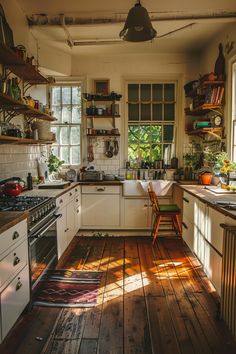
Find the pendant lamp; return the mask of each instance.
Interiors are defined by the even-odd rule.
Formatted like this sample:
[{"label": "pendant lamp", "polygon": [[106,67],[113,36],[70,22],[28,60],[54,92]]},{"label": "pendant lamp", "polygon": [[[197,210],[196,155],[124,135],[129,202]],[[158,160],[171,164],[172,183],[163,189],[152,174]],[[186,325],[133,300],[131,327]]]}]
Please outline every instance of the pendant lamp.
[{"label": "pendant lamp", "polygon": [[138,0],[137,3],[130,10],[127,17],[123,30],[119,33],[120,38],[126,41],[133,42],[140,42],[152,40],[156,36],[157,32],[153,27],[148,13],[146,9],[140,3]]}]

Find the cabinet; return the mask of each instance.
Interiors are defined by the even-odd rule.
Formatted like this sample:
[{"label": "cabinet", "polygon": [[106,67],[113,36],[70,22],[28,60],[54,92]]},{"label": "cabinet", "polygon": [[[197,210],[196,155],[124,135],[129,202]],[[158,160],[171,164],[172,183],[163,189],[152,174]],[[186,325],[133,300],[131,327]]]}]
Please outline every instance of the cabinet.
[{"label": "cabinet", "polygon": [[187,244],[191,250],[194,250],[194,237],[195,233],[196,211],[196,200],[193,196],[186,192],[184,192],[183,199],[183,223],[182,221],[183,229],[183,235],[182,235],[184,240]]},{"label": "cabinet", "polygon": [[65,250],[68,246],[79,229],[81,225],[81,221],[80,194],[80,187],[76,187],[56,199],[56,204],[59,208],[59,212],[62,216],[57,221],[57,237],[58,255],[58,259],[61,257]]},{"label": "cabinet", "polygon": [[220,296],[221,290],[221,279],[222,257],[223,230],[219,224],[225,223],[225,215],[215,210],[195,197],[184,191],[183,204],[183,238],[189,247],[196,255],[202,264],[205,272]]},{"label": "cabinet", "polygon": [[152,210],[150,206],[149,208],[149,199],[147,198],[124,198],[124,219],[122,227],[126,229],[146,229],[151,228],[151,222]]},{"label": "cabinet", "polygon": [[97,185],[92,186],[82,186],[82,195],[81,193],[82,201],[81,200],[82,208],[82,227],[85,228],[97,229],[98,227],[102,229],[113,228],[117,228],[120,224],[120,186],[113,186],[103,185],[101,186]]},{"label": "cabinet", "polygon": [[[185,109],[185,112],[187,116],[186,129],[187,134],[192,135],[198,135],[204,137],[205,134],[211,134],[219,136],[223,135],[223,106],[225,85],[225,81],[220,81],[200,80],[193,89],[187,91],[185,86],[187,106]],[[220,119],[215,120],[216,115],[218,115]],[[199,120],[195,118],[199,115]]]},{"label": "cabinet", "polygon": [[30,298],[29,272],[28,259],[27,221],[26,219],[7,230],[0,235],[0,301],[1,313],[0,317],[1,329],[0,340],[2,341],[10,330],[22,312],[29,302]]},{"label": "cabinet", "polygon": [[116,126],[116,118],[120,118],[119,109],[119,104],[116,102],[120,100],[121,96],[113,92],[109,95],[94,95],[85,93],[84,96],[86,103],[85,115],[87,122],[87,137],[102,136],[120,136],[118,128]]},{"label": "cabinet", "polygon": [[[45,78],[37,71],[33,65],[27,63],[12,50],[3,44],[0,44],[0,63],[3,64],[5,69],[9,70],[23,80],[23,96],[26,91],[31,85],[40,84],[48,84],[48,80]],[[40,120],[53,121],[56,119],[48,114],[32,107],[19,100],[15,100],[15,99],[9,96],[4,93],[0,93],[0,110],[3,114],[5,122],[9,122],[13,118],[18,115],[24,115],[25,120],[30,121],[35,118]],[[0,136],[0,142],[7,142],[16,143],[33,144],[38,143],[38,141],[32,139],[24,139],[5,136]],[[52,141],[39,141],[41,143],[52,143]]]}]

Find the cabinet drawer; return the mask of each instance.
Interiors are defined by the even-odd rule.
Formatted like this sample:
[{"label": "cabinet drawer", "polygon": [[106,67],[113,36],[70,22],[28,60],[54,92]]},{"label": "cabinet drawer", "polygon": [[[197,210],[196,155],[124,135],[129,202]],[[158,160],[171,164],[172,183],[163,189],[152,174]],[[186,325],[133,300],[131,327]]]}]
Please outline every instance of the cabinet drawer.
[{"label": "cabinet drawer", "polygon": [[25,240],[25,241],[15,248],[8,254],[2,259],[0,261],[0,288],[9,280],[13,277],[15,273],[24,267],[28,262],[28,247],[27,240]]},{"label": "cabinet drawer", "polygon": [[120,186],[112,186],[100,185],[96,185],[94,186],[82,186],[82,194],[120,194]]},{"label": "cabinet drawer", "polygon": [[60,208],[63,208],[68,202],[68,198],[67,193],[66,193],[62,195],[56,199],[56,206]]},{"label": "cabinet drawer", "polygon": [[4,253],[7,249],[14,245],[18,243],[19,240],[22,240],[27,237],[27,220],[24,220],[12,227],[7,230],[0,235],[0,254]]},{"label": "cabinet drawer", "polygon": [[2,333],[2,340],[5,337],[16,321],[26,306],[29,302],[30,291],[29,290],[29,269],[27,265],[13,280],[8,286],[1,294],[1,311]]},{"label": "cabinet drawer", "polygon": [[75,197],[80,195],[81,190],[80,192],[80,186],[76,186],[73,190],[74,194]]},{"label": "cabinet drawer", "polygon": [[184,192],[183,199],[183,219],[186,220],[187,220],[193,224],[194,224],[194,212],[196,207],[195,206],[196,202],[196,198],[191,195],[188,193]]},{"label": "cabinet drawer", "polygon": [[182,235],[183,239],[191,250],[193,251],[194,245],[194,225],[187,220],[185,218],[182,223]]}]

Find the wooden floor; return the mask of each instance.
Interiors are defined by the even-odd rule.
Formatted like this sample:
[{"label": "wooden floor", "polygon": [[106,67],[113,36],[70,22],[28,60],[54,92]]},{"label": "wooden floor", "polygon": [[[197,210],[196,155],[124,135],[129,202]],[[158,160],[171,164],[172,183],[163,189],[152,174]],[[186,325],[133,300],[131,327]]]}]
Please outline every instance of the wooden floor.
[{"label": "wooden floor", "polygon": [[150,238],[113,238],[80,238],[73,240],[73,247],[90,247],[89,255],[76,260],[70,260],[69,252],[63,266],[67,268],[86,270],[99,270],[104,272],[99,293],[98,303],[95,308],[65,309],[35,307],[33,310],[23,316],[0,347],[0,353],[9,354],[37,354],[41,353],[54,354],[91,354],[95,353],[104,354],[139,354],[164,354],[168,353],[201,354],[216,353],[227,354],[236,353],[236,346],[221,320],[216,319],[217,308],[215,300],[214,290],[201,268],[200,264],[187,247],[178,239],[159,238],[155,246],[152,246]]}]

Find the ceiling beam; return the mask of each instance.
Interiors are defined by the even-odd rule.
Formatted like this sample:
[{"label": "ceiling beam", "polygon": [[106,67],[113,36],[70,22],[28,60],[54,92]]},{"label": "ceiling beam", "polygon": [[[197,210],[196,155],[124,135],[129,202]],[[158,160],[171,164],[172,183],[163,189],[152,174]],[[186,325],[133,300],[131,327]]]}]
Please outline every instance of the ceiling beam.
[{"label": "ceiling beam", "polygon": [[[127,15],[119,15],[115,14],[114,17],[105,17],[101,18],[97,17],[86,18],[66,15],[64,14],[55,15],[39,14],[34,14],[27,16],[28,25],[31,27],[36,26],[61,26],[61,19],[63,15],[64,21],[64,25],[68,27],[71,26],[77,26],[100,25],[111,24],[124,23]],[[158,15],[153,13],[149,13],[152,22],[170,21],[197,20],[222,20],[227,19],[236,20],[236,12],[228,11],[215,11],[211,13],[201,13],[192,15],[190,14],[178,14],[180,13],[165,15]]]}]

